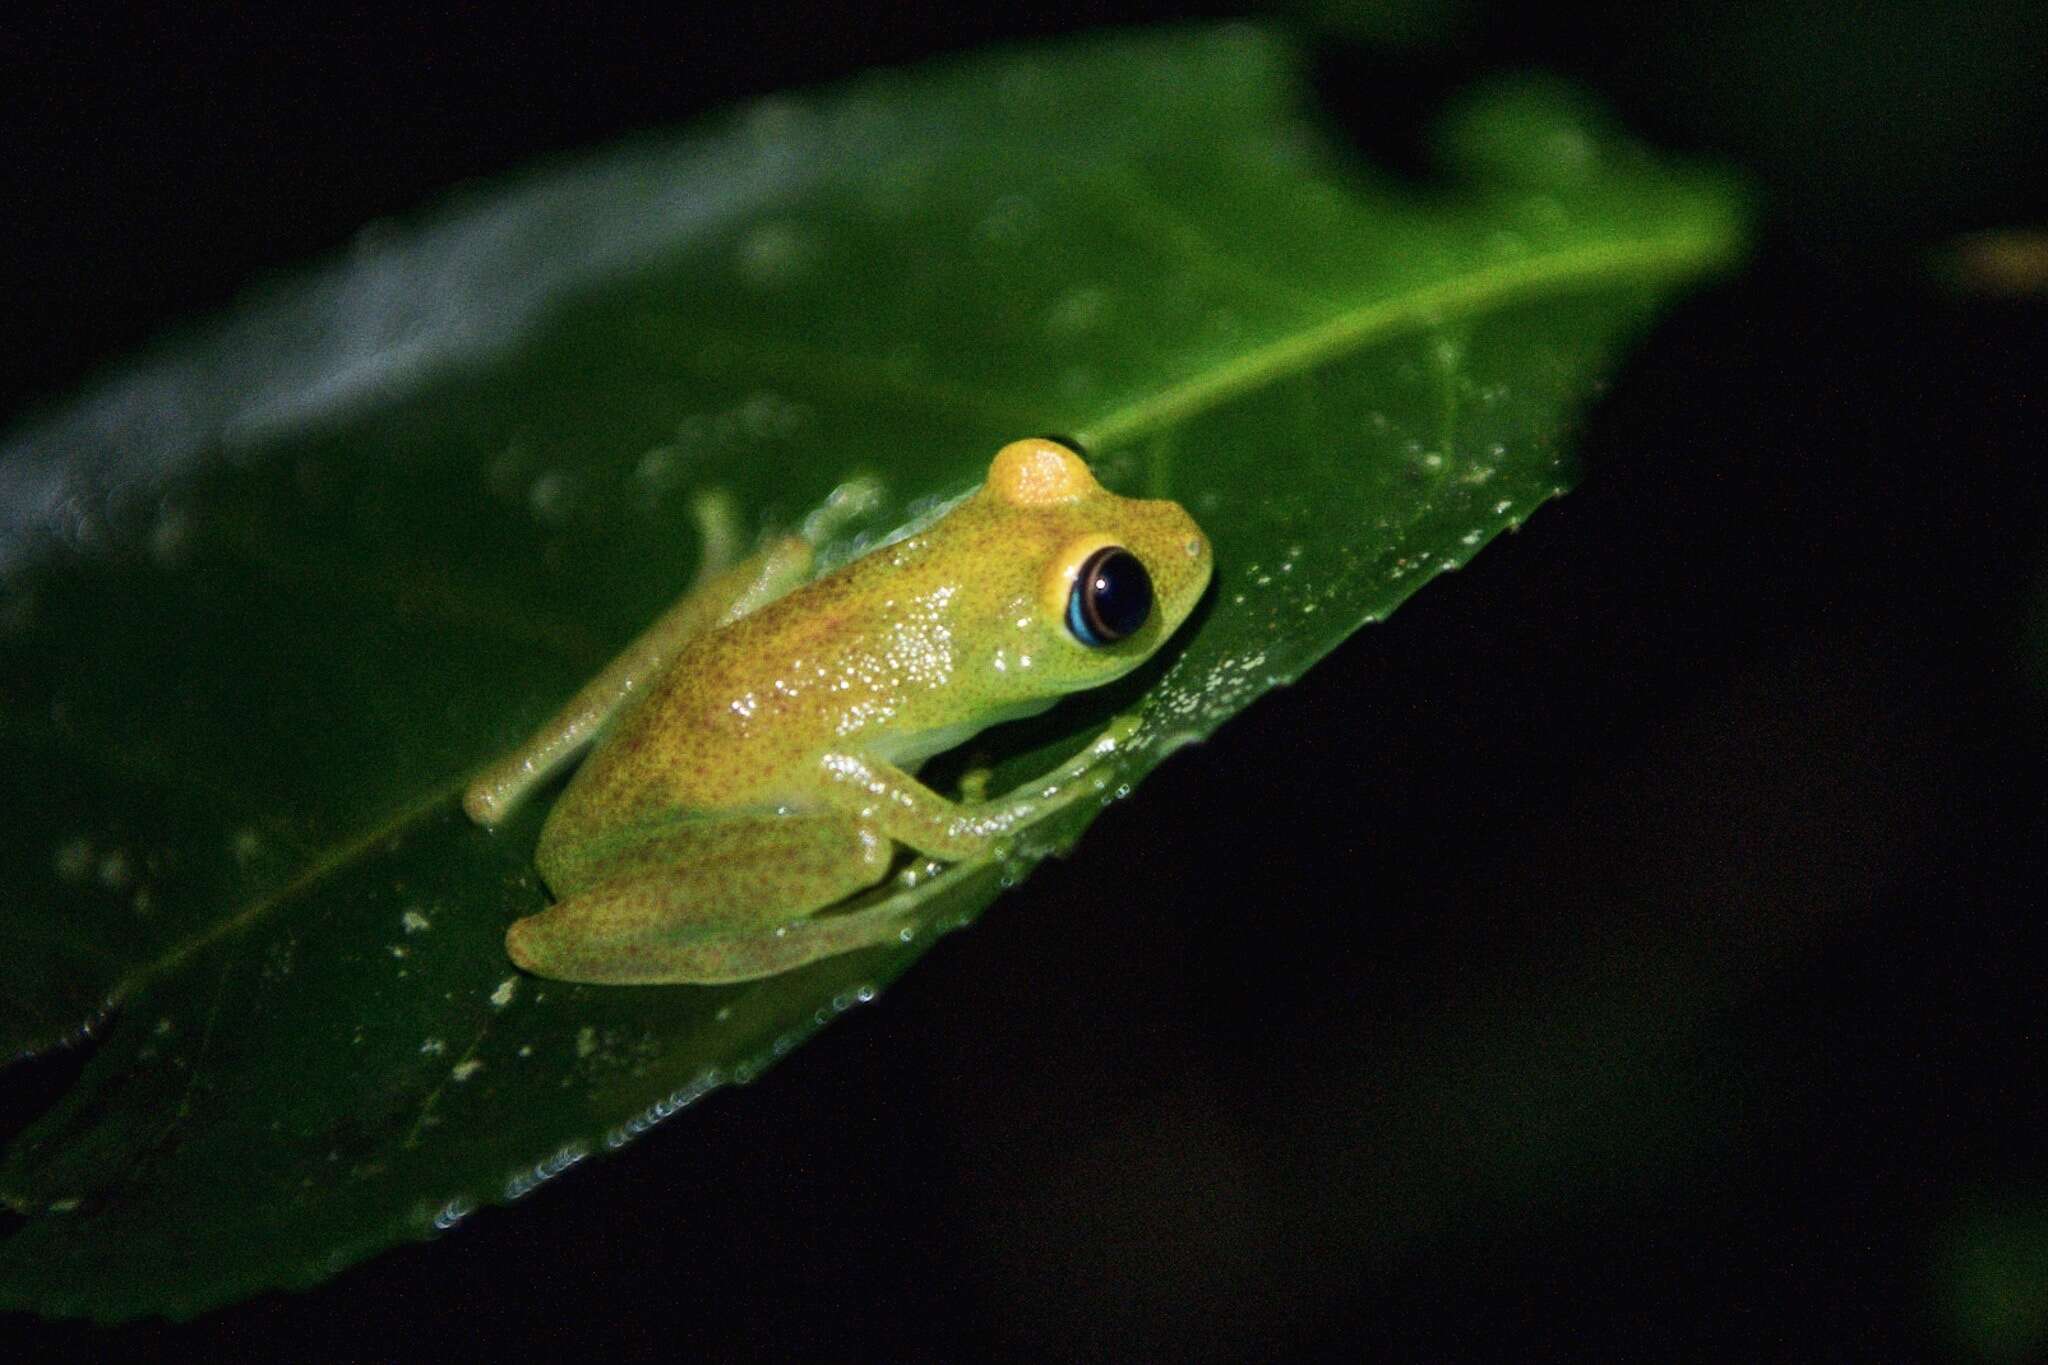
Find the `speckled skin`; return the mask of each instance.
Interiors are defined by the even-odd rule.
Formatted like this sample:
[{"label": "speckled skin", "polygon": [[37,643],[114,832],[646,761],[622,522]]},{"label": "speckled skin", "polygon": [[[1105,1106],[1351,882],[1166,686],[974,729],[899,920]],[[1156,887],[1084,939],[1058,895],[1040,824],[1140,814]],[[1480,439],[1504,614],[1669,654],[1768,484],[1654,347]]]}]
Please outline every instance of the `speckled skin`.
[{"label": "speckled skin", "polygon": [[[707,582],[676,607],[663,649],[643,648],[648,669],[635,670],[632,651],[609,671],[609,702],[581,697],[553,723],[471,789],[470,812],[487,823],[524,792],[524,777],[558,761],[571,725],[591,731],[594,704],[617,715],[546,821],[535,861],[559,902],[511,927],[507,947],[518,964],[544,976],[608,983],[734,980],[786,970],[818,954],[777,950],[787,925],[882,879],[899,844],[949,862],[988,852],[1016,827],[1062,803],[1048,788],[1079,785],[1097,750],[1028,795],[956,804],[915,781],[917,765],[984,728],[1121,676],[1157,650],[1192,610],[1210,578],[1208,541],[1177,503],[1125,499],[1103,490],[1071,450],[1035,439],[999,451],[984,486],[932,525],[811,582],[803,542],[783,542]],[[1081,560],[1110,543],[1134,552],[1153,579],[1154,608],[1142,627],[1122,641],[1091,649],[1067,632],[1064,612]]]}]

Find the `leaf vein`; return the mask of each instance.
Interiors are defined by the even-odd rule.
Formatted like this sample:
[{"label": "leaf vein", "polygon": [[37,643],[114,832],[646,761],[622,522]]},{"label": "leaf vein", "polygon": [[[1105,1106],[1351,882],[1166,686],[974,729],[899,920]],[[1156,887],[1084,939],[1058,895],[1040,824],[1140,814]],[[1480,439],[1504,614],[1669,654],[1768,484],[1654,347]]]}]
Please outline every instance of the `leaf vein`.
[{"label": "leaf vein", "polygon": [[1436,324],[1450,317],[1472,315],[1491,305],[1618,278],[1640,279],[1692,274],[1727,255],[1731,248],[1724,236],[1699,234],[1532,256],[1393,297],[1368,300],[1313,327],[1288,333],[1225,364],[1211,366],[1152,395],[1110,410],[1081,428],[1076,437],[1093,450],[1119,446],[1298,372],[1310,369],[1352,348],[1405,327]]}]

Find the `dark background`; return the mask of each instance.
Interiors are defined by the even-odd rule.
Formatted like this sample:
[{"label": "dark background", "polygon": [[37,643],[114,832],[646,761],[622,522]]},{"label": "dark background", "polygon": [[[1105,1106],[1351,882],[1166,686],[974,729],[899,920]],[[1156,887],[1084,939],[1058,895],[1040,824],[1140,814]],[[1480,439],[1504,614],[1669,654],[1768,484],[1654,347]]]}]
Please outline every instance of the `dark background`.
[{"label": "dark background", "polygon": [[[1779,4],[1590,8],[1547,18],[1467,3],[1434,20],[1387,6],[1316,27],[1323,98],[1368,155],[1420,171],[1424,125],[1448,91],[1499,68],[1557,69],[1599,88],[1646,137],[1749,169],[1769,214],[1755,265],[1669,314],[1588,419],[1582,488],[1163,771],[1081,845],[750,1089],[725,1092],[646,1140],[434,1245],[401,1248],[304,1295],[271,1295],[179,1327],[6,1323],[8,1338],[53,1351],[333,1357],[564,1350],[673,1356],[1312,1358],[1322,1355],[2025,1356],[2048,1343],[2048,1160],[2036,1111],[2042,1089],[2048,522],[2042,467],[2048,306],[1955,286],[1944,251],[1964,229],[2041,221],[2044,23],[2031,8]],[[19,415],[165,327],[460,183],[759,93],[984,43],[1184,13],[1185,7],[1046,6],[997,16],[818,8],[781,1],[633,27],[442,7],[395,15],[107,18],[12,6],[0,35],[0,134],[10,183],[0,242],[9,347],[0,414]]]}]

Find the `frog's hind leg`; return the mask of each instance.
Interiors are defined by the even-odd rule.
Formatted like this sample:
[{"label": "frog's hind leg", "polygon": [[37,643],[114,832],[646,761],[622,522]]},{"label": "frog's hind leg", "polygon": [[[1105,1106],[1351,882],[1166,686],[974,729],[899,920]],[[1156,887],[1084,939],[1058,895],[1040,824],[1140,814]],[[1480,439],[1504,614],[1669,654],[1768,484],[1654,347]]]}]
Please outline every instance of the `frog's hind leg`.
[{"label": "frog's hind leg", "polygon": [[687,952],[687,964],[692,980],[707,984],[746,981],[792,971],[818,960],[884,944],[902,944],[914,937],[919,901],[912,893],[903,892],[855,910],[817,915],[767,935],[731,935],[705,939]]},{"label": "frog's hind leg", "polygon": [[629,833],[588,856],[556,860],[541,870],[560,898],[554,906],[512,924],[505,943],[515,964],[540,976],[613,985],[723,981],[770,974],[773,969],[733,973],[722,965],[749,945],[774,942],[778,931],[883,879],[893,858],[893,845],[863,822],[837,815],[797,816],[765,814],[709,820],[681,818]]}]

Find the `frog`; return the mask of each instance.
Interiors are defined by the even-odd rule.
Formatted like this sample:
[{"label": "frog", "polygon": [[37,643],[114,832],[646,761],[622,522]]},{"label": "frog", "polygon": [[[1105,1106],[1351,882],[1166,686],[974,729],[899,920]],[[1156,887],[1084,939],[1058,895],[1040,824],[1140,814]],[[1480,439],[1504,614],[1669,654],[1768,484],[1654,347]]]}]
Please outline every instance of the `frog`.
[{"label": "frog", "polygon": [[1140,724],[1121,714],[1062,767],[1003,796],[988,796],[986,769],[969,769],[956,800],[919,781],[921,766],[994,726],[1042,713],[1068,695],[1109,685],[1155,656],[1193,612],[1212,578],[1211,542],[1179,502],[1121,496],[1102,486],[1077,450],[1046,437],[1004,444],[979,487],[838,568],[819,568],[825,518],[741,556],[734,534],[708,534],[696,583],[522,744],[479,773],[463,793],[469,818],[494,829],[550,779],[577,764],[541,829],[533,862],[554,902],[511,923],[504,940],[511,962],[538,977],[597,985],[720,984],[770,977],[901,932],[888,915],[829,913],[896,875],[906,883],[963,862],[1005,857],[1021,831],[1070,803],[1103,791]]}]

